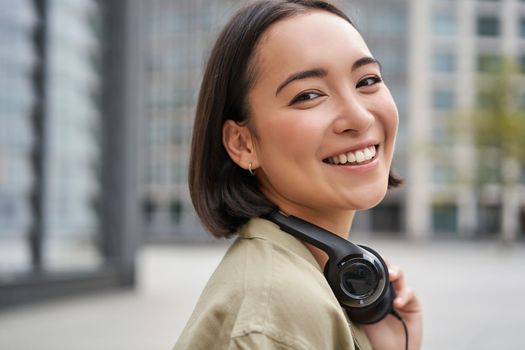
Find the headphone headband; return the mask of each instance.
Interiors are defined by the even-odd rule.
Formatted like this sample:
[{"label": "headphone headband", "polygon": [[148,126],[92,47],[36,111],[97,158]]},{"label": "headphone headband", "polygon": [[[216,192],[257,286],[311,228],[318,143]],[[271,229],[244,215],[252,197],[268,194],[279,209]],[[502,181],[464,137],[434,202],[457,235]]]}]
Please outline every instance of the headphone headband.
[{"label": "headphone headband", "polygon": [[[268,214],[266,218],[275,223],[284,231],[299,239],[311,244],[321,249],[327,253],[331,259],[341,260],[350,254],[361,254],[363,253],[362,249],[345,239],[325,229],[294,216],[290,215],[288,216],[283,214],[279,211],[275,210]],[[349,242],[353,249],[349,251],[348,247]]]},{"label": "headphone headband", "polygon": [[284,231],[301,240],[311,244],[328,253],[329,259],[325,266],[324,275],[339,302],[347,312],[349,318],[355,322],[367,324],[378,322],[392,311],[392,303],[395,296],[394,288],[388,280],[388,270],[386,264],[378,253],[366,246],[358,246],[327,230],[294,216],[287,216],[276,210],[263,217],[275,223]]}]

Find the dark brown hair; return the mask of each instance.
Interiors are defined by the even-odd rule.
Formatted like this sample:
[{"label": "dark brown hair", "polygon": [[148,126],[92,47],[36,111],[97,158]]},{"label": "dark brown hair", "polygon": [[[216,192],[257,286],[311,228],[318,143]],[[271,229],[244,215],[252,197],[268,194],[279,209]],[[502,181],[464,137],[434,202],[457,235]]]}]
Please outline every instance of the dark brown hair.
[{"label": "dark brown hair", "polygon": [[[193,131],[189,169],[189,187],[193,205],[204,226],[216,237],[225,237],[232,234],[252,217],[257,217],[272,211],[276,206],[261,193],[256,178],[238,166],[231,160],[222,143],[222,127],[224,122],[229,119],[245,124],[249,117],[249,108],[247,104],[248,91],[254,83],[256,71],[251,66],[257,45],[264,32],[273,24],[283,19],[314,10],[324,10],[339,16],[353,25],[352,21],[339,9],[333,5],[321,0],[264,0],[255,2],[242,8],[233,16],[219,35],[208,61],[201,86]],[[390,187],[398,186],[402,181],[390,174],[388,183]]]}]

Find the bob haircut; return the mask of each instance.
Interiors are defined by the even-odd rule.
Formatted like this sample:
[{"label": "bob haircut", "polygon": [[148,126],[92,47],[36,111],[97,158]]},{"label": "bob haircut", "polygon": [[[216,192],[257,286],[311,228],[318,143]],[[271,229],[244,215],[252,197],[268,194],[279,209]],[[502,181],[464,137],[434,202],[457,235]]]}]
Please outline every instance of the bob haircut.
[{"label": "bob haircut", "polygon": [[[189,168],[189,190],[194,207],[204,226],[216,237],[227,237],[235,233],[237,229],[251,218],[266,214],[275,209],[276,205],[272,203],[261,193],[256,177],[237,165],[231,160],[222,143],[222,127],[225,121],[230,119],[247,126],[250,117],[247,99],[248,92],[254,84],[257,74],[255,59],[257,44],[268,28],[278,21],[315,10],[327,11],[342,18],[354,26],[351,20],[337,7],[325,1],[319,0],[262,0],[250,4],[240,9],[230,20],[219,35],[210,55],[203,78],[199,95],[192,138]],[[388,182],[389,188],[399,186],[403,181],[390,173]]]}]

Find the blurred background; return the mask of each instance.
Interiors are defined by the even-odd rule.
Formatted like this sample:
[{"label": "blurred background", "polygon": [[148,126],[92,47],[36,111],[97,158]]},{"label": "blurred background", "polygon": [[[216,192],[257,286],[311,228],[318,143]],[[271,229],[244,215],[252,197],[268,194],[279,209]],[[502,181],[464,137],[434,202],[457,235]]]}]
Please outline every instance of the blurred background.
[{"label": "blurred background", "polygon": [[[193,116],[201,75],[214,39],[231,14],[246,0],[0,0],[0,349],[93,349],[133,349],[170,348],[178,337],[206,281],[230,242],[213,240],[202,229],[192,209],[186,181]],[[352,235],[356,241],[376,246],[394,262],[403,266],[425,307],[425,349],[520,349],[520,326],[525,320],[522,296],[525,291],[525,238],[525,0],[339,0],[381,63],[385,80],[398,104],[400,123],[394,166],[395,172],[406,179],[405,187],[391,191],[378,207],[356,215]]]}]

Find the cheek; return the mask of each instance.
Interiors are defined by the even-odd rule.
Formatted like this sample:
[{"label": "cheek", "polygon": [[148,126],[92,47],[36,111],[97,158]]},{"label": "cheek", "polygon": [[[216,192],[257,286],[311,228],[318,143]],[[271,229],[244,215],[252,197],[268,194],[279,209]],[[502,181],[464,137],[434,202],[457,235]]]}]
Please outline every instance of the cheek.
[{"label": "cheek", "polygon": [[294,170],[295,165],[305,158],[308,152],[307,148],[303,143],[304,138],[301,136],[301,132],[296,128],[291,127],[285,123],[283,123],[274,127],[270,128],[264,133],[261,132],[257,152],[260,164],[264,169],[270,173],[274,173],[275,170],[284,169],[286,168],[288,172]]},{"label": "cheek", "polygon": [[384,102],[379,105],[381,112],[378,114],[383,125],[387,142],[393,145],[397,132],[399,121],[399,119],[397,107],[393,99],[389,95],[389,98],[383,100]]},{"label": "cheek", "polygon": [[260,151],[264,157],[284,156],[293,157],[295,161],[305,157],[311,157],[315,155],[322,140],[322,131],[324,128],[319,118],[315,118],[307,112],[303,111],[294,111],[286,113],[276,113],[264,120],[260,120],[257,127],[260,143]]}]

